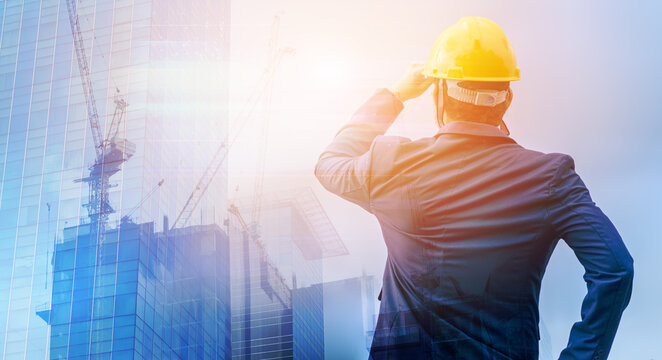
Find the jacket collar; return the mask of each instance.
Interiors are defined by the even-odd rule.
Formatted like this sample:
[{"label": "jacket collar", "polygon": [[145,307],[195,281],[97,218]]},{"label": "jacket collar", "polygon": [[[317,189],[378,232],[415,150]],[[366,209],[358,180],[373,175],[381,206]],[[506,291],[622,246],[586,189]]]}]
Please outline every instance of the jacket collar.
[{"label": "jacket collar", "polygon": [[435,136],[436,137],[443,134],[455,134],[470,135],[481,136],[500,137],[515,142],[515,141],[495,126],[475,122],[461,121],[454,121],[442,126]]}]

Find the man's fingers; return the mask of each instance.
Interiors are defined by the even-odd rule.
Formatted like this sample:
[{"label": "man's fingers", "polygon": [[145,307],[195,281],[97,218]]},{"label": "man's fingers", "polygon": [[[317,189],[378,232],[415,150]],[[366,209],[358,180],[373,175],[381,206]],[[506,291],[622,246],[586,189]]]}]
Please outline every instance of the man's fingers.
[{"label": "man's fingers", "polygon": [[412,74],[416,75],[420,75],[422,76],[424,68],[424,66],[423,64],[415,63],[410,66],[409,73]]},{"label": "man's fingers", "polygon": [[434,81],[434,80],[435,79],[426,77],[423,73],[424,69],[424,64],[416,63],[410,66],[409,72],[410,76],[414,79],[417,84],[424,85],[426,84],[429,85]]},{"label": "man's fingers", "polygon": [[424,68],[424,64],[418,63],[414,63],[409,66],[402,78],[391,88],[392,92],[398,96],[403,101],[420,96],[434,81],[434,78],[429,78],[423,75]]}]

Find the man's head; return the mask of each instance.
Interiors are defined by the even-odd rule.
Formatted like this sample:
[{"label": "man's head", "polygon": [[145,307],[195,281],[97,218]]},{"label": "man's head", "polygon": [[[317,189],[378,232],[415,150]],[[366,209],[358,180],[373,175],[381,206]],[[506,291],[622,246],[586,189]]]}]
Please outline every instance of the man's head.
[{"label": "man's head", "polygon": [[512,46],[500,27],[491,20],[478,17],[466,17],[443,32],[436,41],[424,70],[426,76],[439,79],[435,86],[435,99],[437,114],[437,121],[440,126],[450,121],[473,121],[502,127],[507,133],[502,117],[512,101],[512,92],[509,87],[510,81],[520,80],[520,75]]},{"label": "man's head", "polygon": [[507,132],[502,119],[512,100],[513,94],[509,82],[493,82],[459,81],[441,79],[435,83],[434,93],[435,113],[439,128],[447,123],[454,121],[471,121],[500,127]]}]

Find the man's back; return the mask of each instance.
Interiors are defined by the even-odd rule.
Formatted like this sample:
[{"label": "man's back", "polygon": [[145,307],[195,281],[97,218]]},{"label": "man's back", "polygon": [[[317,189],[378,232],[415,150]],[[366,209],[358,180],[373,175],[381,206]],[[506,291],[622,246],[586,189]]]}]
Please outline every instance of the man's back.
[{"label": "man's back", "polygon": [[563,236],[586,268],[589,285],[584,321],[574,326],[567,355],[582,358],[608,352],[622,308],[627,304],[631,287],[631,259],[613,226],[592,201],[584,185],[574,171],[574,163],[568,155],[544,154],[524,149],[494,126],[468,122],[454,122],[447,125],[434,137],[415,141],[394,137],[380,137],[402,108],[387,91],[378,93],[362,107],[321,156],[315,173],[325,187],[373,213],[380,222],[388,252],[383,282],[381,309],[371,353],[373,359],[420,358],[478,359],[536,359],[538,350],[538,297],[545,266],[559,238]]},{"label": "man's back", "polygon": [[[410,311],[433,341],[438,343],[434,350],[448,356],[468,356],[484,347],[511,357],[535,358],[537,353],[537,298],[544,268],[557,239],[547,219],[551,183],[559,163],[567,159],[561,155],[546,155],[524,149],[492,126],[455,121],[434,137],[411,142],[383,138],[378,140],[372,167],[374,177],[371,186],[371,209],[380,222],[388,249],[387,269],[384,284],[383,313]],[[394,338],[394,329],[384,317],[375,336],[379,338]]]}]

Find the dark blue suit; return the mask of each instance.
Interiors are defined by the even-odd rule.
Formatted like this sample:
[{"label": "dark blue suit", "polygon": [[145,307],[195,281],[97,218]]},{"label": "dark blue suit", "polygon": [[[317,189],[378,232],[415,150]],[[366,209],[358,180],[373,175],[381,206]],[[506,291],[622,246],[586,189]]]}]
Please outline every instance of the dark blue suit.
[{"label": "dark blue suit", "polygon": [[614,226],[594,203],[581,179],[575,172],[572,157],[561,154],[546,154],[525,149],[494,126],[469,122],[453,122],[443,127],[435,136],[414,141],[400,137],[382,136],[403,108],[402,103],[387,90],[380,90],[363,105],[322,154],[316,167],[316,175],[325,188],[359,205],[376,216],[381,226],[388,253],[384,275],[380,313],[371,351],[372,359],[538,359],[538,297],[545,268],[558,240],[562,237],[572,249],[586,270],[584,278],[589,288],[581,309],[582,320],[573,326],[568,344],[560,359],[603,359],[607,357],[623,311],[630,298],[633,275],[633,261]]}]

